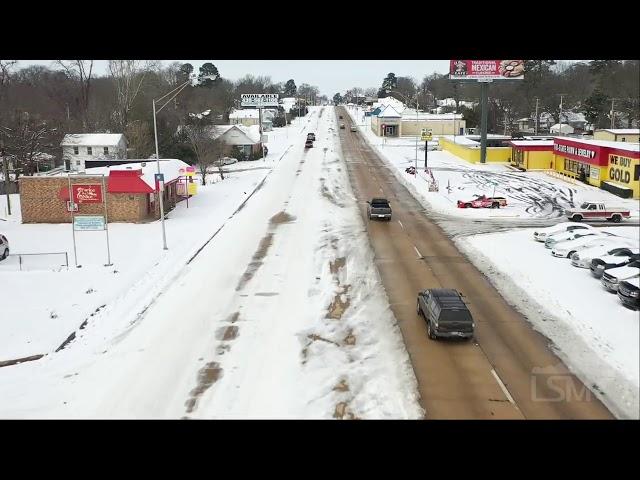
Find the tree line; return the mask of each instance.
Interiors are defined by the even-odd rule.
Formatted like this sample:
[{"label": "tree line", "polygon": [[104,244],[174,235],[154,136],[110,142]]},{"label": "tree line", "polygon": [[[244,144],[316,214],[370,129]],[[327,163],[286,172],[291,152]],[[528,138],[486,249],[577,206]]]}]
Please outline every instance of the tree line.
[{"label": "tree line", "polygon": [[[94,62],[90,60],[55,61],[49,66],[35,65],[22,68],[16,61],[0,60],[0,146],[12,161],[17,174],[31,175],[36,171],[38,159],[50,155],[61,159],[60,141],[66,133],[123,133],[127,139],[130,158],[148,158],[155,153],[153,128],[152,99],[159,99],[168,93],[180,89],[180,93],[157,116],[159,151],[162,158],[178,158],[190,163],[196,163],[198,159],[195,146],[181,126],[226,124],[232,111],[240,106],[240,94],[263,93],[276,93],[283,97],[296,97],[305,108],[299,111],[297,106],[286,116],[289,123],[299,112],[306,112],[306,105],[327,100],[315,86],[304,83],[297,87],[293,79],[283,82],[275,82],[268,76],[248,74],[235,81],[224,78],[212,62],[205,63],[196,71],[190,63],[174,62],[166,66],[157,61],[133,60],[110,60],[106,75],[96,75]],[[284,113],[281,108],[273,126],[284,125]],[[194,115],[208,110],[207,116]]]},{"label": "tree line", "polygon": [[[587,121],[597,128],[628,128],[637,127],[640,119],[640,60],[599,60],[571,62],[558,62],[554,60],[525,60],[525,75],[523,80],[499,81],[492,82],[489,87],[488,131],[504,130],[513,133],[517,131],[517,120],[521,118],[535,119],[537,102],[537,116],[546,111],[559,123],[561,100],[563,112],[583,113]],[[434,73],[423,77],[422,81],[389,73],[378,89],[349,89],[343,96],[339,93],[333,96],[334,103],[354,101],[363,91],[379,98],[392,96],[411,106],[417,101],[420,108],[431,109],[436,108],[438,100],[453,98],[455,105],[442,108],[444,113],[455,111],[463,114],[468,127],[478,127],[480,122],[480,106],[468,107],[460,102],[479,102],[481,88],[477,82],[465,82],[450,80],[447,74]]]}]

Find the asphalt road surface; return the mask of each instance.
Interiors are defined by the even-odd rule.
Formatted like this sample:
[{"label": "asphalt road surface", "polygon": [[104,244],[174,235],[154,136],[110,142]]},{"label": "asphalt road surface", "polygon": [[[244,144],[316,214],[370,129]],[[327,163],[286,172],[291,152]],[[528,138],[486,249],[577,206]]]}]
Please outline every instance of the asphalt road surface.
[{"label": "asphalt road surface", "polygon": [[[597,397],[576,378],[550,349],[548,339],[533,330],[522,315],[509,306],[487,279],[457,249],[452,241],[437,224],[428,217],[420,204],[394,177],[389,168],[368,145],[359,132],[350,132],[351,120],[344,108],[338,107],[335,114],[342,115],[346,128],[338,133],[354,193],[359,203],[375,255],[375,259],[393,311],[398,321],[416,375],[422,405],[427,419],[609,419],[613,417]],[[427,338],[425,321],[416,313],[417,291],[428,288],[454,288],[462,292],[476,323],[476,332],[474,341],[431,340]],[[393,221],[369,221],[366,215],[366,201],[374,197],[384,197],[390,200],[393,211]]]}]

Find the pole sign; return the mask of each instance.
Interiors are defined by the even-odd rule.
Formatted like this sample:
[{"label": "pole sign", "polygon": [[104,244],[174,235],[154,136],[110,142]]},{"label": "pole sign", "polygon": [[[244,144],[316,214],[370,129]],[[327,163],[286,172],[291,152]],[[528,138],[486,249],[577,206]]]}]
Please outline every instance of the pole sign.
[{"label": "pole sign", "polygon": [[102,190],[101,185],[93,185],[73,184],[72,187],[72,195],[73,202],[77,204],[86,203],[103,203]]},{"label": "pole sign", "polygon": [[421,140],[424,141],[431,141],[432,139],[432,129],[421,129]]},{"label": "pole sign", "polygon": [[106,230],[106,226],[105,217],[102,215],[80,215],[74,216],[73,223],[74,231],[97,231]]},{"label": "pole sign", "polygon": [[256,107],[260,108],[270,106],[279,106],[279,94],[241,94],[241,106],[246,107]]},{"label": "pole sign", "polygon": [[450,60],[450,71],[449,78],[456,80],[475,80],[479,81],[516,79],[520,80],[524,79],[525,68],[524,65],[524,60]]}]

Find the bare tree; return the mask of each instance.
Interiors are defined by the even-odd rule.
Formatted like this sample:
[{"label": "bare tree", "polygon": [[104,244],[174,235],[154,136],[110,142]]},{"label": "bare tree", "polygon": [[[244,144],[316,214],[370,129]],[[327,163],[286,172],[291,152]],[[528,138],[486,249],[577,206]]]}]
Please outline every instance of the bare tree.
[{"label": "bare tree", "polygon": [[119,127],[121,131],[125,130],[128,124],[129,113],[148,73],[152,67],[151,62],[138,60],[109,60],[109,71],[115,82],[116,88],[116,108],[114,112],[116,123]]},{"label": "bare tree", "polygon": [[224,143],[219,139],[214,139],[212,135],[212,126],[206,123],[197,121],[189,125],[184,126],[184,131],[190,145],[193,150],[196,157],[196,161],[201,177],[203,186],[206,185],[206,177],[208,173],[208,168],[214,165],[218,165],[218,172],[223,180],[224,174],[222,164],[219,160],[224,151]]},{"label": "bare tree", "polygon": [[69,77],[77,81],[80,87],[80,100],[82,115],[83,128],[87,129],[88,121],[87,115],[88,111],[93,69],[93,60],[58,60],[55,63],[62,67]]}]

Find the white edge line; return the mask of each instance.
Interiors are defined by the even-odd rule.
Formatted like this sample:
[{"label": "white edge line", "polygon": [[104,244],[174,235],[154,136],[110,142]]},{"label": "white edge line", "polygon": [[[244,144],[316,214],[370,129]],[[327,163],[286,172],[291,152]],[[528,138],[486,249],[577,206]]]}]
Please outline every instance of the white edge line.
[{"label": "white edge line", "polygon": [[500,387],[510,403],[515,404],[515,403],[512,397],[508,391],[506,387],[499,377],[495,371],[495,369],[492,369],[491,372],[495,378]]},{"label": "white edge line", "polygon": [[400,224],[401,228],[405,229],[404,228],[404,227],[401,221],[399,219],[398,222]]}]

